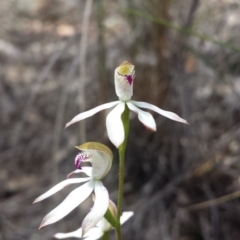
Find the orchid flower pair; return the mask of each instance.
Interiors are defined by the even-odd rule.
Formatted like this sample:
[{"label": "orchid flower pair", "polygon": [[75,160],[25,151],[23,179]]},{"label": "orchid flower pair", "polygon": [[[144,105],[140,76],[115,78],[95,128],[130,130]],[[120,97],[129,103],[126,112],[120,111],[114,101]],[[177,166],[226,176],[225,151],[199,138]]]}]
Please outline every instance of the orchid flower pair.
[{"label": "orchid flower pair", "polygon": [[138,108],[145,108],[156,112],[161,115],[173,120],[187,124],[187,121],[183,119],[173,112],[165,111],[151,104],[144,102],[132,101],[131,98],[133,94],[133,86],[135,75],[134,65],[126,61],[124,61],[120,66],[115,69],[115,89],[116,93],[120,100],[104,104],[87,111],[79,114],[74,117],[71,121],[66,124],[66,127],[70,126],[70,125],[89,117],[103,110],[108,108],[115,107],[108,115],[106,121],[106,126],[108,135],[111,142],[118,148],[123,143],[124,139],[124,128],[123,123],[121,117],[126,107],[127,107],[138,115],[139,120],[148,128],[153,131],[156,131],[156,124],[154,119],[151,114]]},{"label": "orchid flower pair", "polygon": [[[89,142],[77,147],[81,152],[76,156],[75,161],[76,170],[69,174],[68,179],[59,183],[36,199],[35,199],[34,203],[41,201],[56,193],[65,187],[71,184],[81,183],[85,182],[85,183],[71,192],[65,199],[65,200],[49,213],[45,216],[40,226],[40,228],[56,222],[64,217],[80,204],[94,191],[95,197],[94,206],[83,220],[81,229],[69,234],[74,234],[81,237],[92,237],[88,239],[96,239],[95,236],[100,236],[100,232],[103,233],[106,231],[106,224],[102,223],[107,220],[103,218],[111,202],[109,199],[109,195],[107,189],[103,185],[101,180],[110,170],[112,163],[113,156],[111,150],[103,144],[93,142]],[[75,173],[84,173],[89,177],[79,178],[69,178]],[[81,163],[85,162],[90,162],[93,167],[84,166],[86,167],[81,167]],[[87,235],[90,229],[94,229]],[[62,237],[67,235],[56,235]]]},{"label": "orchid flower pair", "polygon": [[[119,212],[121,212],[121,203],[118,207],[118,214],[116,214],[116,206],[111,208],[114,204],[110,201],[108,191],[103,185],[101,181],[111,168],[113,156],[111,150],[103,144],[92,142],[88,142],[77,147],[80,151],[75,160],[75,165],[77,169],[68,175],[68,179],[61,182],[37,198],[34,203],[41,201],[61,190],[68,185],[78,183],[85,183],[72,191],[58,206],[45,216],[40,226],[40,228],[58,221],[64,217],[80,204],[94,191],[95,196],[94,205],[92,209],[83,220],[81,228],[71,233],[59,233],[55,235],[55,238],[61,239],[69,237],[82,237],[86,240],[94,240],[103,236],[105,232],[109,231],[112,227],[104,217],[108,209],[115,209],[110,211],[113,217],[117,218],[118,225],[115,230],[128,219],[134,214],[131,212],[123,212],[119,222]],[[156,112],[170,119],[187,124],[187,121],[183,119],[174,113],[163,110],[149,103],[134,101],[130,100],[133,94],[133,86],[135,75],[134,65],[126,61],[115,69],[115,91],[120,100],[101,105],[88,111],[81,113],[74,117],[66,126],[67,127],[74,123],[78,122],[95,114],[102,110],[115,107],[107,116],[106,123],[107,131],[110,141],[118,148],[122,145],[125,139],[124,126],[122,119],[122,115],[126,108],[128,108],[137,114],[140,121],[149,129],[156,131],[156,124],[151,114],[140,109],[145,108]],[[88,176],[84,178],[69,178],[75,173],[83,173]],[[90,162],[93,167],[80,167],[83,162]],[[120,178],[123,184],[123,175],[119,174]],[[124,152],[121,154],[124,156]]]}]

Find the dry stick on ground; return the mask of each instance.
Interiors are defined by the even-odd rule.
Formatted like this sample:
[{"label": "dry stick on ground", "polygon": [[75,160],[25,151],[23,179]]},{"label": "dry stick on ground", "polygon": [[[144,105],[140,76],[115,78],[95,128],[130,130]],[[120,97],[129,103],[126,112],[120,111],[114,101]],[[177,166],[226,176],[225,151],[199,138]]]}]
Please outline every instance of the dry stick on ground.
[{"label": "dry stick on ground", "polygon": [[222,204],[235,199],[240,197],[240,190],[234,192],[223,196],[218,198],[213,199],[203,202],[202,202],[198,204],[191,205],[189,206],[184,208],[184,210],[192,211],[197,210],[203,209],[206,208],[217,205]]},{"label": "dry stick on ground", "polygon": [[23,116],[21,120],[18,124],[14,134],[13,135],[12,144],[15,145],[18,143],[20,137],[24,126],[24,124],[32,108],[33,104],[40,89],[42,84],[46,79],[49,73],[55,64],[67,48],[69,44],[69,41],[67,41],[63,43],[59,50],[56,51],[51,57],[45,66],[42,71],[38,76],[35,83],[34,84],[34,90],[36,91],[31,91],[30,96],[26,104],[25,110],[23,114]]},{"label": "dry stick on ground", "polygon": [[[86,57],[88,42],[88,34],[89,22],[92,6],[92,0],[87,0],[85,6],[83,19],[82,24],[82,34],[80,42],[80,55],[79,62],[80,72],[79,85],[80,105],[80,111],[84,111],[85,109],[85,82],[87,77],[86,70]],[[86,140],[86,133],[85,122],[81,120],[80,125],[80,140],[83,144]]]}]

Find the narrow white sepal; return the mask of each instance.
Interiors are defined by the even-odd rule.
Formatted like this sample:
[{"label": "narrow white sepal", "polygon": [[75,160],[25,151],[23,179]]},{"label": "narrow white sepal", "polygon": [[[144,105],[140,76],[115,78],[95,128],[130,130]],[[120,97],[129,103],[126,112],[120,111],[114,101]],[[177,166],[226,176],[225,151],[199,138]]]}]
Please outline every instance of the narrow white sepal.
[{"label": "narrow white sepal", "polygon": [[89,180],[90,180],[89,176],[88,178],[74,178],[65,180],[59,183],[43,194],[39,196],[39,197],[35,199],[33,203],[36,203],[45,199],[56,193],[61,190],[65,187],[71,184],[74,184],[88,181]]},{"label": "narrow white sepal", "polygon": [[114,101],[116,102],[112,102],[100,105],[92,109],[85,112],[79,114],[74,117],[71,121],[66,124],[65,128],[66,128],[71,125],[75,123],[91,116],[92,116],[100,111],[113,107],[119,103],[119,101]]},{"label": "narrow white sepal", "polygon": [[108,115],[106,119],[106,122],[107,132],[110,140],[117,148],[123,143],[124,139],[124,128],[123,123],[121,118],[122,114],[125,109],[125,104],[124,102],[120,102]]},{"label": "narrow white sepal", "polygon": [[128,219],[132,217],[134,214],[134,213],[130,211],[128,212],[123,212],[120,218],[120,221],[121,225],[125,223]]},{"label": "narrow white sepal", "polygon": [[134,111],[138,116],[139,121],[143,123],[143,125],[147,127],[149,129],[153,131],[156,131],[156,125],[155,121],[153,117],[150,113],[144,111],[136,107],[133,103],[129,102],[127,102],[127,104],[130,110]]},{"label": "narrow white sepal", "polygon": [[82,234],[82,228],[77,229],[76,231],[65,233],[56,233],[53,237],[57,239],[63,239],[73,237],[77,238],[81,238]]},{"label": "narrow white sepal", "polygon": [[94,186],[95,200],[94,205],[90,212],[84,219],[82,223],[82,236],[85,237],[85,234],[92,228],[102,219],[108,208],[109,202],[109,195],[107,190],[103,185],[101,181],[95,180],[95,188]]},{"label": "narrow white sepal", "polygon": [[87,232],[89,233],[86,233],[83,240],[96,240],[102,237],[104,233],[100,228],[95,227],[91,229]]},{"label": "narrow white sepal", "polygon": [[189,123],[184,119],[180,117],[176,114],[172,112],[166,111],[161,109],[156,106],[145,102],[131,101],[133,104],[141,108],[145,108],[156,112],[159,114],[164,116],[172,120],[180,122],[187,124]]},{"label": "narrow white sepal", "polygon": [[88,182],[72,191],[58,206],[45,216],[39,228],[40,229],[45,226],[54,223],[58,221],[64,217],[80,204],[90,195],[94,188],[94,181],[92,180]]}]

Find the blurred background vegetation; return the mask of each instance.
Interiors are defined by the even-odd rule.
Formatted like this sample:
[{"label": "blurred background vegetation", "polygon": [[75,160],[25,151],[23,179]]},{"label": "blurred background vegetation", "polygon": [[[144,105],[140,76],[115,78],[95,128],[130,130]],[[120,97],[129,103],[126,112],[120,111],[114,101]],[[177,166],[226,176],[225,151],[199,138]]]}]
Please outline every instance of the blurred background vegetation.
[{"label": "blurred background vegetation", "polygon": [[157,123],[158,130],[155,134],[145,129],[133,114],[131,118],[130,133],[126,159],[126,182],[124,196],[124,210],[133,210],[136,215],[123,226],[124,240],[153,240],[240,240],[240,183],[239,179],[240,161],[240,0],[147,0],[120,0],[116,1],[104,0],[0,0],[0,133],[0,184],[0,240],[35,240],[50,239],[54,233],[72,231],[80,227],[81,221],[92,205],[91,200],[87,201],[63,220],[39,231],[37,229],[44,215],[62,201],[72,187],[67,188],[42,203],[31,205],[36,197],[66,177],[74,168],[74,158],[77,152],[73,147],[85,141],[99,141],[111,147],[115,156],[114,165],[104,182],[111,194],[111,198],[116,202],[117,194],[117,152],[107,138],[105,124],[106,113],[100,113],[89,119],[64,130],[65,123],[78,113],[103,103],[116,100],[113,77],[114,70],[124,59],[132,62],[136,68],[136,75],[133,99],[149,102],[169,111],[173,111],[189,121],[189,127],[153,113]]}]

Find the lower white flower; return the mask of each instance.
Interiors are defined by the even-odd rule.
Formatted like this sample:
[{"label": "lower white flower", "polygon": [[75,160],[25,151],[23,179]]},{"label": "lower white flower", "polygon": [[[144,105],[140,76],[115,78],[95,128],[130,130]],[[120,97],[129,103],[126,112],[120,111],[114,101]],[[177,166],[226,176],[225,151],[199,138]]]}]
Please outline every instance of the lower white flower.
[{"label": "lower white flower", "polygon": [[[57,222],[68,214],[81,203],[94,191],[95,195],[95,199],[94,206],[84,219],[82,223],[82,234],[83,236],[102,219],[108,208],[109,202],[109,195],[107,190],[102,184],[101,180],[108,172],[111,167],[113,155],[110,149],[104,145],[99,143],[89,142],[84,144],[77,147],[80,151],[75,160],[75,165],[78,169],[68,175],[68,177],[75,173],[84,173],[89,177],[81,178],[73,178],[65,180],[56,185],[52,188],[37,198],[34,203],[41,201],[45,199],[59,191],[65,187],[71,184],[81,183],[86,182],[86,183],[77,188],[70,193],[58,206],[45,216],[39,228],[39,229],[47,225]],[[82,167],[79,165],[83,162],[90,162],[92,165],[92,167]]]},{"label": "lower white flower", "polygon": [[[111,226],[105,218],[101,218],[103,219],[95,226],[97,227],[92,228],[84,235],[83,239],[86,240],[96,240],[100,238],[104,235],[104,233],[109,231],[113,228]],[[77,238],[82,238],[82,228],[80,228],[77,230],[72,232],[66,233],[58,233],[53,236],[57,239],[63,239],[72,237]],[[134,213],[132,212],[123,212],[121,218],[120,216],[120,221],[121,225],[125,223],[129,218],[133,216]]]},{"label": "lower white flower", "polygon": [[133,92],[133,82],[135,75],[134,65],[126,61],[116,68],[115,73],[115,87],[116,93],[120,100],[100,105],[88,111],[79,114],[74,117],[71,121],[66,124],[66,127],[70,126],[70,125],[89,117],[101,111],[116,106],[108,115],[106,121],[107,132],[110,140],[117,148],[123,143],[124,139],[124,129],[121,117],[125,109],[126,105],[130,110],[138,114],[138,119],[148,128],[153,131],[156,131],[156,124],[151,114],[139,108],[143,108],[151,110],[172,120],[188,124],[186,120],[183,119],[173,112],[165,111],[151,104],[144,102],[132,101],[131,99]]}]

